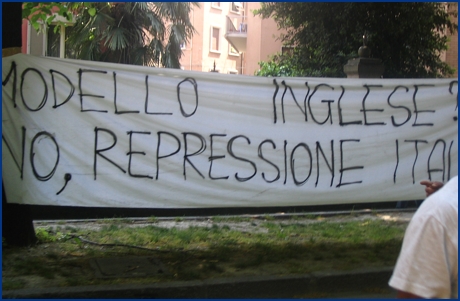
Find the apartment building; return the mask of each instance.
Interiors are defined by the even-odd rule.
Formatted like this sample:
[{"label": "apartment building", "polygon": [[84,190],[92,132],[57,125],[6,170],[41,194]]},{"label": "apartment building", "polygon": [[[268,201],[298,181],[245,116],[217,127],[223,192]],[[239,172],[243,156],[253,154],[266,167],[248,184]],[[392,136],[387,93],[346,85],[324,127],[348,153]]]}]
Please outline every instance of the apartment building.
[{"label": "apartment building", "polygon": [[213,71],[228,74],[236,74],[253,75],[258,68],[258,62],[268,59],[271,55],[282,51],[282,43],[277,38],[280,34],[276,24],[273,19],[263,19],[258,16],[254,16],[253,10],[260,8],[260,2],[199,2],[200,8],[194,7],[191,17],[193,25],[198,32],[189,43],[183,45],[183,56],[181,63],[183,69],[207,72]]}]

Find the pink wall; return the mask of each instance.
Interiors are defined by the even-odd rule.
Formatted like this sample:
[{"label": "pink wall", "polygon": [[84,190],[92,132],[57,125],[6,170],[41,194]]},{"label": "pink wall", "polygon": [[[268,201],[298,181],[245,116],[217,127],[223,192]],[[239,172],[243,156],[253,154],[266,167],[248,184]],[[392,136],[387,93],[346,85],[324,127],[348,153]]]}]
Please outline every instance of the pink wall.
[{"label": "pink wall", "polygon": [[[251,11],[248,16],[248,34],[247,41],[248,45],[245,59],[246,65],[245,75],[253,75],[259,68],[258,62],[263,61],[268,61],[270,56],[281,51],[282,43],[276,39],[282,31],[277,30],[277,25],[273,19],[263,19],[259,16],[255,16]],[[260,2],[248,2],[249,7],[249,11],[260,8]]]},{"label": "pink wall", "polygon": [[22,53],[27,53],[27,32],[28,22],[27,20],[23,20],[22,25]]}]

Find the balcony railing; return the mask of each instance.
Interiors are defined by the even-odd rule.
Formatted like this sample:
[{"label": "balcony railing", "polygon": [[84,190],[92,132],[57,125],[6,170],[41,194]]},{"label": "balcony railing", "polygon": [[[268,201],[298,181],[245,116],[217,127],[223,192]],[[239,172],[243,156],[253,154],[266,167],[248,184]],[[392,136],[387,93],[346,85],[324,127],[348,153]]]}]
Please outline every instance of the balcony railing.
[{"label": "balcony railing", "polygon": [[247,26],[246,17],[240,16],[227,16],[227,34],[237,34],[241,33],[246,34],[248,29]]},{"label": "balcony railing", "polygon": [[248,24],[247,26],[246,18],[241,16],[227,16],[227,25],[225,37],[234,48],[239,52],[246,52],[247,40]]}]

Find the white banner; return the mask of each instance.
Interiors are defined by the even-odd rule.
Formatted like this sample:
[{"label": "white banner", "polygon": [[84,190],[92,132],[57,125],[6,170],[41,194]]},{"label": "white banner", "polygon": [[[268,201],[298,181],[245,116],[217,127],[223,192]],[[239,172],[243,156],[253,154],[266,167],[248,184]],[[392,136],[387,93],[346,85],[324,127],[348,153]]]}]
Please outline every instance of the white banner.
[{"label": "white banner", "polygon": [[3,59],[2,74],[2,172],[8,202],[43,205],[157,208],[241,207],[320,205],[424,199],[424,189],[418,182],[425,179],[445,181],[457,174],[457,79],[355,79],[321,78],[271,78],[196,72],[84,61],[34,57],[20,54]]}]

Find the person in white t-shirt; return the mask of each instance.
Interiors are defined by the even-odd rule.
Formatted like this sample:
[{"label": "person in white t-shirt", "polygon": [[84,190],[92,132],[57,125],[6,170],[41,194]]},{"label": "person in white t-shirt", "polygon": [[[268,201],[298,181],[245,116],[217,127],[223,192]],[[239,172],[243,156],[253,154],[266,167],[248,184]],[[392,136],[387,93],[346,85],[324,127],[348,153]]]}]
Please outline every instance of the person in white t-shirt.
[{"label": "person in white t-shirt", "polygon": [[393,288],[398,291],[398,298],[458,298],[458,188],[457,175],[444,185],[438,182],[421,181],[421,184],[426,186],[425,190],[428,196],[413,216],[406,230],[401,250],[389,284]]}]

